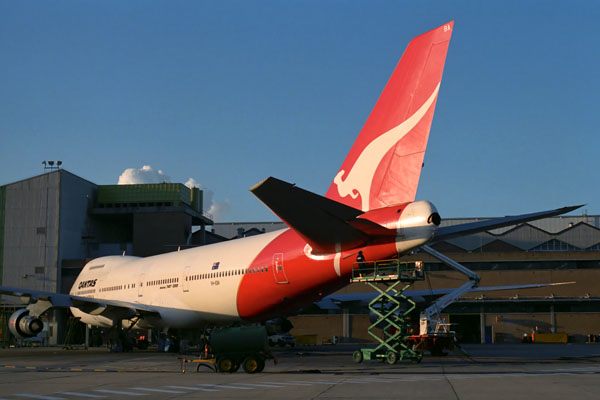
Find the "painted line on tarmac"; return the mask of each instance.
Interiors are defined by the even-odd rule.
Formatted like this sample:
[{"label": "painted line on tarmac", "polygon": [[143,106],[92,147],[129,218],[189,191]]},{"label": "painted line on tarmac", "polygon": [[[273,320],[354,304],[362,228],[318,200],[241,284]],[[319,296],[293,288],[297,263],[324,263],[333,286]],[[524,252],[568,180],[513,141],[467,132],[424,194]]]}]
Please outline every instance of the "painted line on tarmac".
[{"label": "painted line on tarmac", "polygon": [[278,388],[285,387],[281,385],[262,383],[257,384],[247,383],[243,383],[243,385],[248,386],[264,387],[273,388]]},{"label": "painted line on tarmac", "polygon": [[145,393],[127,392],[123,391],[119,391],[104,389],[94,389],[94,391],[111,394],[118,394],[132,396],[144,396],[147,394]]},{"label": "painted line on tarmac", "polygon": [[23,393],[21,394],[15,394],[15,396],[30,398],[48,400],[65,400],[64,398],[48,396],[39,395]]},{"label": "painted line on tarmac", "polygon": [[227,385],[207,384],[197,384],[200,386],[205,386],[219,388],[237,389],[242,390],[251,390],[254,388],[249,387],[235,386]]},{"label": "painted line on tarmac", "polygon": [[170,385],[168,386],[164,386],[170,388],[187,390],[200,391],[208,391],[213,392],[220,391],[217,389],[202,388],[183,386],[174,385]]},{"label": "painted line on tarmac", "polygon": [[132,387],[129,389],[136,390],[146,391],[155,392],[167,393],[180,394],[184,393],[186,392],[172,390],[162,389],[150,388],[136,387]]},{"label": "painted line on tarmac", "polygon": [[302,383],[315,384],[319,384],[334,385],[344,382],[342,381],[331,381],[317,380],[314,380],[310,381],[290,381],[288,382],[297,383]]},{"label": "painted line on tarmac", "polygon": [[74,396],[84,397],[93,398],[105,398],[106,396],[91,394],[75,392],[57,392],[57,394],[64,394]]},{"label": "painted line on tarmac", "polygon": [[98,372],[121,373],[133,372],[136,373],[142,372],[163,373],[180,373],[180,371],[168,370],[146,369],[116,369],[94,368],[61,367],[46,367],[28,366],[6,365],[0,365],[0,368],[11,369],[18,369],[42,372]]}]

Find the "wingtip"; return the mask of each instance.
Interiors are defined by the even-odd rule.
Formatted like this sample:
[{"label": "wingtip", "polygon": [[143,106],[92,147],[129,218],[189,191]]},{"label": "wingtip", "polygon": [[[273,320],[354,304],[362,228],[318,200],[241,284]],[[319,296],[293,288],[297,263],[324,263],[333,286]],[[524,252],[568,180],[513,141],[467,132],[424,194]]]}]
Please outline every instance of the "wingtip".
[{"label": "wingtip", "polygon": [[573,211],[582,207],[586,205],[587,204],[579,204],[581,205],[577,205],[564,207],[561,209],[566,210],[562,213],[567,213]]},{"label": "wingtip", "polygon": [[260,181],[251,187],[250,186],[249,191],[253,193],[266,182],[273,177],[268,177]]}]

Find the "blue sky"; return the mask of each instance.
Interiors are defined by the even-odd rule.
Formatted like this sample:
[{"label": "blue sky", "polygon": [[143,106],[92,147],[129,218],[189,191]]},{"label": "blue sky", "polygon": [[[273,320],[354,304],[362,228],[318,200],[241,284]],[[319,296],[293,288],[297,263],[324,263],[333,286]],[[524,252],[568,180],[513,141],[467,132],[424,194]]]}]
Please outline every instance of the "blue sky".
[{"label": "blue sky", "polygon": [[0,185],[42,173],[41,160],[62,160],[67,170],[98,184],[115,184],[124,170],[149,165],[180,183],[192,178],[213,192],[215,201],[230,203],[229,211],[220,217],[222,221],[272,220],[276,219],[247,189],[269,175],[324,194],[410,39],[453,19],[455,24],[417,198],[433,201],[443,217],[498,216],[585,203],[588,214],[600,214],[598,111],[600,100],[599,1],[340,1],[78,1],[0,2],[0,159]]}]

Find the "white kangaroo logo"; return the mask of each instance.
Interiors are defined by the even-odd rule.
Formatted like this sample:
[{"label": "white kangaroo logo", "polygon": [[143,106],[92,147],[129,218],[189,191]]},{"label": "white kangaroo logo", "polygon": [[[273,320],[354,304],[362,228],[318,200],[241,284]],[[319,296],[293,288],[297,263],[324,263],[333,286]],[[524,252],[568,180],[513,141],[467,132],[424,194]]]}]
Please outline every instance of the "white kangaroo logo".
[{"label": "white kangaroo logo", "polygon": [[360,193],[362,201],[362,211],[369,211],[369,200],[372,181],[376,170],[385,154],[400,140],[418,124],[433,103],[439,91],[440,84],[439,82],[432,94],[415,113],[403,122],[378,137],[367,145],[354,164],[346,179],[342,179],[346,170],[340,170],[333,181],[337,186],[340,197],[345,197],[349,195],[355,200]]}]

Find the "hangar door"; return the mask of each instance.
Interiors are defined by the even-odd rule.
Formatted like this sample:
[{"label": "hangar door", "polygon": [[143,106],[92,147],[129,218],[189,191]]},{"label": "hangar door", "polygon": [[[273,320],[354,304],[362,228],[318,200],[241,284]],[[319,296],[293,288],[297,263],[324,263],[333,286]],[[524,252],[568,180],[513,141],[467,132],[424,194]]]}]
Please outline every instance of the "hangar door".
[{"label": "hangar door", "polygon": [[449,321],[451,324],[451,330],[455,331],[457,339],[460,343],[481,343],[481,335],[480,314],[449,314]]}]

